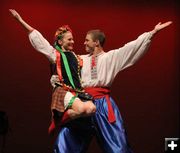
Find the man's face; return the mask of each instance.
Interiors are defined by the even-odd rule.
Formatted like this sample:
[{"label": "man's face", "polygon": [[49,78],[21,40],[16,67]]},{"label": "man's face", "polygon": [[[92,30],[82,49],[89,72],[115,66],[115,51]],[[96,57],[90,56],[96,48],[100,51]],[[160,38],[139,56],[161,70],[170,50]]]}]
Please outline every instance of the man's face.
[{"label": "man's face", "polygon": [[87,34],[85,40],[85,42],[84,43],[86,52],[91,53],[93,53],[96,46],[96,42],[94,41],[93,40],[91,34]]},{"label": "man's face", "polygon": [[65,33],[62,39],[63,40],[59,40],[58,43],[61,45],[62,49],[70,51],[74,50],[73,49],[74,40],[73,39],[72,33],[68,31],[68,32]]}]

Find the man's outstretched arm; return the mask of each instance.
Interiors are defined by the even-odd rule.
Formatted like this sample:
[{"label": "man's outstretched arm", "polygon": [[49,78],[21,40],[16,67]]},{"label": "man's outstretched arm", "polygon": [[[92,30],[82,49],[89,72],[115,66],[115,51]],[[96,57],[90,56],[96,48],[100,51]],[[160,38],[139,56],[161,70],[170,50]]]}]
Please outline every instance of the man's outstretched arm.
[{"label": "man's outstretched arm", "polygon": [[28,31],[26,32],[31,32],[35,29],[34,28],[30,26],[30,25],[25,22],[19,14],[20,13],[16,12],[17,11],[13,9],[9,9],[10,12],[15,19]]},{"label": "man's outstretched arm", "polygon": [[135,64],[147,51],[150,45],[152,38],[160,31],[164,29],[173,23],[171,22],[173,21],[169,21],[164,23],[159,22],[151,31],[147,32],[144,33],[139,36],[136,40],[129,42],[122,47],[111,52],[109,52],[108,56],[109,60],[112,56],[112,59],[109,61],[115,61],[110,64],[109,65],[113,67],[113,63],[115,65],[114,68],[116,68],[114,72],[116,74],[120,71],[126,68]]}]

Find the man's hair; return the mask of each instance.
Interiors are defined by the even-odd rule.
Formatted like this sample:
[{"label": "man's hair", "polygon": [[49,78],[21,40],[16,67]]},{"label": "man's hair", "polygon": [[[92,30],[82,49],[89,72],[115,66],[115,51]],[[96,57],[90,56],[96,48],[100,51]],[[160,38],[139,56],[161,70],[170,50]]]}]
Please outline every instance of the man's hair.
[{"label": "man's hair", "polygon": [[62,39],[64,34],[69,31],[69,32],[73,33],[72,32],[71,28],[67,25],[64,25],[60,27],[56,30],[54,37],[56,42],[57,41]]},{"label": "man's hair", "polygon": [[101,30],[97,29],[95,30],[91,30],[86,33],[89,34],[92,36],[93,41],[99,40],[101,46],[102,48],[105,42],[105,35]]}]

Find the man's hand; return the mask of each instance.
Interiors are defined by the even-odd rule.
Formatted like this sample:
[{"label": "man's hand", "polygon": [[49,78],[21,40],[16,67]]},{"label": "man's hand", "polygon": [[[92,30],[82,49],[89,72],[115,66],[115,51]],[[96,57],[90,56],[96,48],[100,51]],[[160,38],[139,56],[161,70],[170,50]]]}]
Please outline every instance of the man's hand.
[{"label": "man's hand", "polygon": [[172,24],[172,21],[167,21],[169,22],[166,22],[162,24],[161,23],[161,22],[158,23],[151,32],[152,32],[152,35],[156,34],[156,33],[165,28]]},{"label": "man's hand", "polygon": [[170,25],[171,23],[172,25],[172,21],[168,21],[168,22],[161,24],[161,22],[160,22],[155,26],[154,30],[158,32],[159,31],[164,28]]}]

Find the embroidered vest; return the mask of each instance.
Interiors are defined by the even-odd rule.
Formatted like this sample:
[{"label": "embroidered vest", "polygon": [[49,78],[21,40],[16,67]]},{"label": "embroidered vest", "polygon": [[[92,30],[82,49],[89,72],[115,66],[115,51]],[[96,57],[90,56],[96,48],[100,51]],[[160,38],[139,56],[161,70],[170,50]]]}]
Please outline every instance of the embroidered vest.
[{"label": "embroidered vest", "polygon": [[[81,85],[80,74],[81,76],[80,70],[81,72],[82,63],[81,59],[72,52],[68,51],[63,53],[66,55],[66,56],[72,76],[75,87],[75,88],[80,90],[82,89]],[[62,79],[59,81],[63,84],[67,86],[71,86],[69,87],[73,88],[68,78],[68,76],[66,72],[65,67],[64,65],[62,56],[60,56],[60,64]],[[56,63],[54,63],[50,65],[51,71],[51,75],[57,75],[57,67]]]}]

